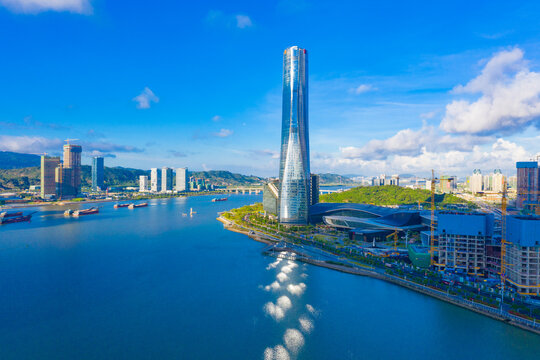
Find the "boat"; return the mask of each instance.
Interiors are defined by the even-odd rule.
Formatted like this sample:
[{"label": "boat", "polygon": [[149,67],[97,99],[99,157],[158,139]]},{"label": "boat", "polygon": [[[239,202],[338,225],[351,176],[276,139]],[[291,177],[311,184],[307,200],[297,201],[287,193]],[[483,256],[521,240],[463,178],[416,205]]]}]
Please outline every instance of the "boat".
[{"label": "boat", "polygon": [[148,203],[141,203],[139,204],[129,204],[128,208],[130,209],[141,208],[139,207],[144,207],[148,206]]},{"label": "boat", "polygon": [[115,209],[120,208],[128,207],[133,204],[125,203],[124,203],[122,204],[115,204],[114,207]]},{"label": "boat", "polygon": [[7,212],[3,211],[5,212],[0,213],[0,218],[18,217],[23,215],[23,213],[21,211],[17,212],[10,212],[12,213]]},{"label": "boat", "polygon": [[73,210],[69,209],[68,209],[64,211],[64,216],[68,216],[67,217],[72,215],[73,214]]},{"label": "boat", "polygon": [[99,212],[99,208],[95,207],[90,207],[92,208],[82,210],[78,210],[74,211],[72,215],[75,217],[77,217],[87,215],[95,214]]},{"label": "boat", "polygon": [[1,217],[0,220],[0,224],[6,224],[22,222],[28,222],[30,221],[32,216],[35,212],[34,212],[27,215],[22,215],[17,216]]},{"label": "boat", "polygon": [[229,199],[226,197],[222,198],[214,198],[213,197],[212,202],[217,202],[226,201]]},{"label": "boat", "polygon": [[191,218],[194,214],[196,214],[195,210],[194,212],[192,208],[190,208],[190,214]]}]

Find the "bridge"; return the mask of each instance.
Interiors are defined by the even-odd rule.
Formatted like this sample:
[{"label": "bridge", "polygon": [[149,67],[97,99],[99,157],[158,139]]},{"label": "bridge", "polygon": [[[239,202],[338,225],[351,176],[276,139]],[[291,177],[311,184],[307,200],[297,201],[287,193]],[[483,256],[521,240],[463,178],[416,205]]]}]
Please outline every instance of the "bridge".
[{"label": "bridge", "polygon": [[241,187],[240,187],[235,187],[237,188],[228,188],[221,190],[227,193],[242,194],[249,194],[249,195],[253,194],[257,195],[262,193],[262,188]]}]

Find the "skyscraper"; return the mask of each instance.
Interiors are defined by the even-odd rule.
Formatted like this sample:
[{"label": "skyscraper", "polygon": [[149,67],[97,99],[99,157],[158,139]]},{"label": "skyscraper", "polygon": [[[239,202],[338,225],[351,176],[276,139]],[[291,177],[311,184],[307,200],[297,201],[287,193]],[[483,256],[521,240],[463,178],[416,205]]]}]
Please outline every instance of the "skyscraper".
[{"label": "skyscraper", "polygon": [[173,183],[172,174],[172,169],[167,167],[163,167],[165,168],[162,168],[161,185],[161,192],[172,191],[172,181]]},{"label": "skyscraper", "polygon": [[104,189],[104,158],[102,157],[93,157],[92,162],[92,189],[93,191],[102,190]]},{"label": "skyscraper", "polygon": [[78,195],[81,191],[81,159],[82,147],[79,145],[68,144],[63,147],[64,152],[63,167],[71,170],[71,175],[70,179],[63,179],[63,182],[70,181],[71,183],[71,188],[74,193],[73,195]]},{"label": "skyscraper", "polygon": [[140,175],[139,178],[139,192],[147,192],[148,190],[148,176],[146,175]]},{"label": "skyscraper", "polygon": [[540,170],[537,161],[528,161],[526,162],[517,162],[516,166],[517,168],[517,196],[516,205],[518,209],[527,208],[532,208],[537,206],[539,202],[540,183],[539,174]]},{"label": "skyscraper", "polygon": [[55,173],[55,169],[60,163],[59,157],[49,157],[44,154],[41,158],[41,184],[40,189],[42,198],[56,194]]},{"label": "skyscraper", "polygon": [[161,170],[160,172],[158,168],[152,168],[151,171],[151,191],[154,192],[159,192],[161,189]]},{"label": "skyscraper", "polygon": [[320,176],[316,174],[311,174],[310,181],[310,205],[313,205],[319,203],[320,180]]},{"label": "skyscraper", "polygon": [[175,186],[176,191],[183,192],[188,190],[188,169],[186,168],[179,168],[177,169],[176,170],[176,188]]},{"label": "skyscraper", "polygon": [[283,94],[280,172],[279,176],[280,182],[280,198],[279,221],[286,224],[307,224],[310,199],[310,175],[308,125],[308,82],[307,53],[305,49],[294,46],[284,50],[283,63]]}]

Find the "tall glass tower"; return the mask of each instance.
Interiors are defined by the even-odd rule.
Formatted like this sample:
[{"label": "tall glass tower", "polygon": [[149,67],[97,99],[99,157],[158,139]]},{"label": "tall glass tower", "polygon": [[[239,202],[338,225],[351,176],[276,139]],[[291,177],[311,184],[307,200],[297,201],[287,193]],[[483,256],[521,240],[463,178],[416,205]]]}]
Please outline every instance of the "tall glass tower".
[{"label": "tall glass tower", "polygon": [[281,154],[280,163],[280,193],[279,222],[286,224],[307,224],[310,198],[310,166],[308,130],[308,83],[307,50],[294,46],[284,50],[283,65],[283,95],[282,118]]}]

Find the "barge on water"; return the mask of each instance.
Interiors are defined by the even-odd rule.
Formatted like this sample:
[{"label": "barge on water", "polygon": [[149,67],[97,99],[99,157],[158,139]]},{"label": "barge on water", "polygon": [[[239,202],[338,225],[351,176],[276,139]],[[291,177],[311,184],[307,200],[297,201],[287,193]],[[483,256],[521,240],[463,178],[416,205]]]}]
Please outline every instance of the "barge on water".
[{"label": "barge on water", "polygon": [[14,212],[5,212],[5,211],[0,213],[0,218],[4,218],[15,217],[23,216],[23,212],[22,211]]},{"label": "barge on water", "polygon": [[78,210],[73,211],[72,217],[76,217],[88,215],[95,214],[99,213],[99,208],[95,207],[92,207],[88,209]]},{"label": "barge on water", "polygon": [[122,204],[115,204],[114,207],[115,209],[120,208],[128,207],[133,204],[128,203],[124,203]]},{"label": "barge on water", "polygon": [[8,224],[22,222],[28,222],[31,220],[32,216],[35,212],[25,215],[22,214],[22,212],[16,212],[17,215],[5,216],[0,217],[0,224]]},{"label": "barge on water", "polygon": [[130,209],[141,208],[139,207],[144,207],[148,206],[148,203],[141,203],[139,204],[129,204],[128,208]]},{"label": "barge on water", "polygon": [[218,202],[227,201],[228,199],[228,197],[223,197],[225,198],[214,198],[210,201],[214,202]]}]

